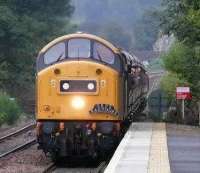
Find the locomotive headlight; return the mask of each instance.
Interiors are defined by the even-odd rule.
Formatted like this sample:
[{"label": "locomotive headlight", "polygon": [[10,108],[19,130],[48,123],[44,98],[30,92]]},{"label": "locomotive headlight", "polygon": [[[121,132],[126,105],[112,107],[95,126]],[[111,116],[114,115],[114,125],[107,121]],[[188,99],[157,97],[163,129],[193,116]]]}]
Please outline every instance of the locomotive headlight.
[{"label": "locomotive headlight", "polygon": [[68,90],[70,86],[69,83],[66,82],[62,84],[62,86],[64,90]]},{"label": "locomotive headlight", "polygon": [[72,101],[72,107],[76,109],[81,109],[85,106],[85,102],[82,97],[74,97]]},{"label": "locomotive headlight", "polygon": [[95,86],[94,87],[94,83],[90,83],[92,82],[88,83],[88,86],[87,86],[89,90],[93,90]]}]

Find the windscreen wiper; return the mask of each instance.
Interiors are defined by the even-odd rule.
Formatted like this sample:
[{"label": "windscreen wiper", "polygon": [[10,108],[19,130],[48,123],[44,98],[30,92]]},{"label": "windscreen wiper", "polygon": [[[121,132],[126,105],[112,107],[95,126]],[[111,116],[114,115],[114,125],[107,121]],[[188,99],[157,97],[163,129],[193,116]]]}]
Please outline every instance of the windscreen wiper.
[{"label": "windscreen wiper", "polygon": [[60,60],[62,57],[64,53],[63,51],[59,56],[55,62],[61,61]]},{"label": "windscreen wiper", "polygon": [[97,55],[99,59],[99,60],[103,62],[102,59],[101,55],[100,55],[98,50],[95,51],[97,51]]}]

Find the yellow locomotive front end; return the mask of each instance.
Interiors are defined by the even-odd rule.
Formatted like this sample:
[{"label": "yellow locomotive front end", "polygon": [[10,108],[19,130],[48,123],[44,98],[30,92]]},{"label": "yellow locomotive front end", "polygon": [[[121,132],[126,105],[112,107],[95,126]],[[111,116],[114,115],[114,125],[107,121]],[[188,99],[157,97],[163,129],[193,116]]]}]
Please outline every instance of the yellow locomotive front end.
[{"label": "yellow locomotive front end", "polygon": [[120,120],[120,102],[119,87],[120,80],[118,72],[109,67],[105,66],[105,65],[90,61],[78,60],[80,61],[67,61],[53,65],[39,72],[37,77],[38,85],[38,99],[37,120],[58,120],[62,121],[73,120]]},{"label": "yellow locomotive front end", "polygon": [[76,155],[88,155],[97,156],[97,152],[108,151],[115,148],[120,135],[120,124],[124,117],[124,94],[123,96],[124,85],[122,71],[122,61],[118,49],[108,42],[93,35],[81,33],[63,36],[50,43],[41,50],[37,60],[37,117],[37,128],[38,142],[40,146],[46,153],[50,153],[54,158],[56,157]]}]

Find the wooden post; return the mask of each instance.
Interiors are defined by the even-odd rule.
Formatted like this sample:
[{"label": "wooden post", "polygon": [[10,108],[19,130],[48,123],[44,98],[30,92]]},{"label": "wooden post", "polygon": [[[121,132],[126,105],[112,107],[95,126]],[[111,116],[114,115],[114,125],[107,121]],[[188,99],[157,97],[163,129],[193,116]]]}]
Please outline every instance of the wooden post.
[{"label": "wooden post", "polygon": [[199,123],[199,127],[200,125],[200,100],[199,102],[197,102],[198,107],[198,111]]},{"label": "wooden post", "polygon": [[184,103],[184,99],[182,99],[182,118],[184,124],[185,122],[185,116]]}]

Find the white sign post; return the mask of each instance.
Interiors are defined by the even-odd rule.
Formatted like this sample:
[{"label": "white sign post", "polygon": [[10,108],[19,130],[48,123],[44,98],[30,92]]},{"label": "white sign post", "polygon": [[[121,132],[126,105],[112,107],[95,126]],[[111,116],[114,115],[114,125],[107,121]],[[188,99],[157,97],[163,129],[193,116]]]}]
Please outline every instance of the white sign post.
[{"label": "white sign post", "polygon": [[184,103],[184,99],[182,99],[182,117],[183,123],[185,120],[185,116]]},{"label": "white sign post", "polygon": [[185,110],[184,105],[184,100],[187,99],[191,99],[191,97],[190,88],[188,87],[177,87],[176,90],[176,97],[178,100],[182,100],[182,119],[184,123],[185,119],[185,111],[184,108]]},{"label": "white sign post", "polygon": [[199,127],[200,125],[200,101],[196,104],[198,104],[198,109],[199,121]]}]

